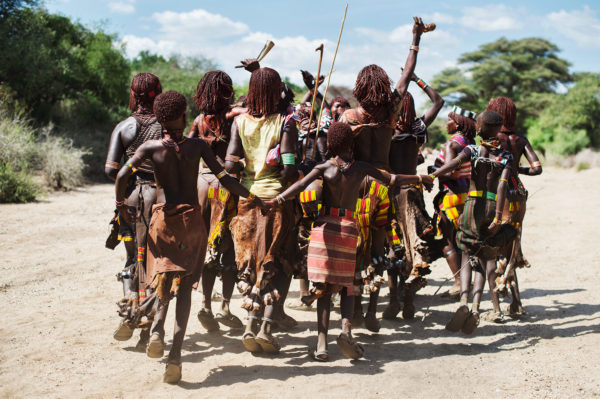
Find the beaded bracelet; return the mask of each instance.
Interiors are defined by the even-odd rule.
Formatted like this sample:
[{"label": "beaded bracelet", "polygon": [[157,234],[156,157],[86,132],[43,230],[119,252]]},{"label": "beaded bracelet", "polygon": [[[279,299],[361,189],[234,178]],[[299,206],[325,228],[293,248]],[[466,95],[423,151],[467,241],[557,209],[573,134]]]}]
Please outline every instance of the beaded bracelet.
[{"label": "beaded bracelet", "polygon": [[416,82],[419,87],[424,90],[430,86],[425,81],[420,78],[416,81]]},{"label": "beaded bracelet", "polygon": [[124,201],[125,200],[120,201],[116,200],[115,203],[115,204],[117,207],[122,206],[125,204]]},{"label": "beaded bracelet", "polygon": [[256,196],[256,195],[250,192],[248,196],[247,198],[246,196],[246,200],[251,201],[251,202],[255,200]]},{"label": "beaded bracelet", "polygon": [[436,176],[432,173],[428,175],[430,176],[429,177],[433,180],[435,180],[437,176]]},{"label": "beaded bracelet", "polygon": [[501,220],[496,217],[495,217],[493,221],[493,222],[497,223],[501,223]]}]

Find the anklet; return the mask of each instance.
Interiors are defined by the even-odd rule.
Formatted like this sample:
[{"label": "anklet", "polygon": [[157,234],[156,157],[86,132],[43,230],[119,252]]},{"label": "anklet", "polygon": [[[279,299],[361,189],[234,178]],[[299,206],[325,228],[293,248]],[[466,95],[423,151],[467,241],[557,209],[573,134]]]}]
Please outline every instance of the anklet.
[{"label": "anklet", "polygon": [[262,320],[265,321],[269,323],[273,323],[273,320],[271,318],[263,317]]}]

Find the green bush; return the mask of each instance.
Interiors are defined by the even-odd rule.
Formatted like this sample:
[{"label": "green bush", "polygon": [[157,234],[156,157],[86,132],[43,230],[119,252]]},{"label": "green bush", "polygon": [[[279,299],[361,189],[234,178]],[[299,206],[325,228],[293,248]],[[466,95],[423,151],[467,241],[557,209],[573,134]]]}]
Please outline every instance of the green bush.
[{"label": "green bush", "polygon": [[34,183],[30,175],[23,172],[15,171],[10,165],[0,161],[0,203],[22,203],[34,201],[41,191],[38,185]]}]

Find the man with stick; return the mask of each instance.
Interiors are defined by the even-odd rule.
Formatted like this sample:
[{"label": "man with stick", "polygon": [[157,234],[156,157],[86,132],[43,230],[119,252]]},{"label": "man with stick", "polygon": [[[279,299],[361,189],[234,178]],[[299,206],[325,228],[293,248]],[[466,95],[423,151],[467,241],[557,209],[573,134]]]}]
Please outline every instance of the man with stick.
[{"label": "man with stick", "polygon": [[[353,93],[359,103],[359,107],[348,110],[341,116],[340,121],[348,123],[354,132],[354,156],[359,161],[368,162],[377,168],[389,172],[390,145],[400,109],[401,100],[405,95],[416,64],[418,48],[421,36],[425,31],[433,30],[434,25],[425,26],[420,18],[414,17],[413,38],[404,70],[393,92],[390,87],[391,83],[385,71],[377,65],[370,65],[363,68],[358,75]],[[382,281],[385,251],[384,247],[386,236],[385,226],[390,222],[389,207],[390,203],[388,189],[385,183],[368,176],[364,180],[356,210],[360,228],[360,241],[357,260],[357,276],[370,289],[370,300],[365,321],[366,327],[373,332],[379,331],[380,324],[376,317],[376,308],[379,290]],[[355,300],[355,319],[358,323],[362,322],[362,308],[359,300]],[[358,290],[355,295],[361,295]]]}]

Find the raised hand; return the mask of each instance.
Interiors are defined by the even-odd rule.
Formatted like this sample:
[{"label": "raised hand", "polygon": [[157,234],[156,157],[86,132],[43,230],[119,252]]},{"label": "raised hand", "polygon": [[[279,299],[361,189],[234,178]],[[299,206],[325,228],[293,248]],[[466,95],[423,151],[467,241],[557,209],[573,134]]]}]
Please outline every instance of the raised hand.
[{"label": "raised hand", "polygon": [[260,64],[256,58],[249,58],[251,59],[246,59],[241,61],[241,66],[245,69],[250,72],[252,72],[260,68]]},{"label": "raised hand", "polygon": [[308,89],[312,90],[314,87],[314,79],[313,75],[309,72],[304,70],[301,70],[303,80]]}]

